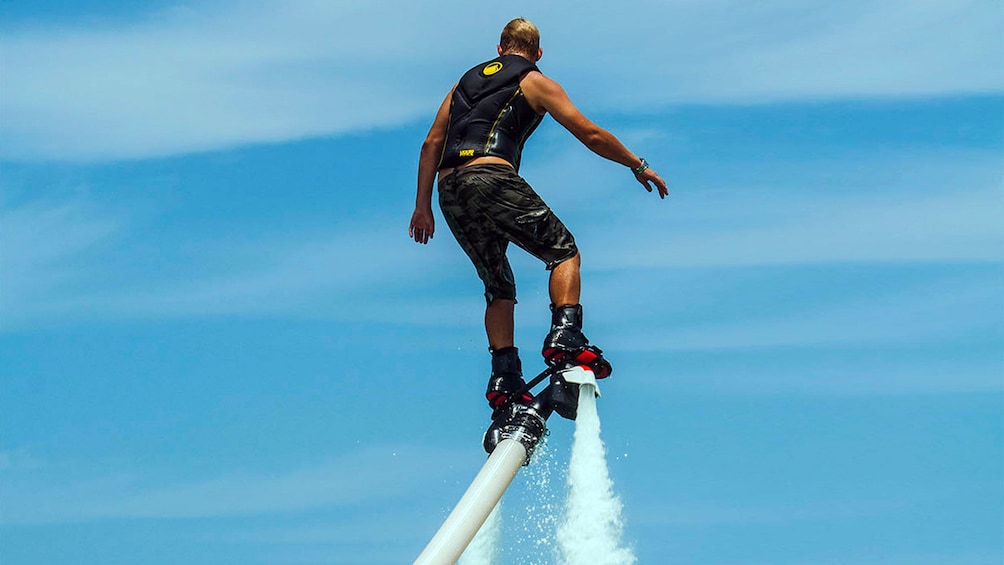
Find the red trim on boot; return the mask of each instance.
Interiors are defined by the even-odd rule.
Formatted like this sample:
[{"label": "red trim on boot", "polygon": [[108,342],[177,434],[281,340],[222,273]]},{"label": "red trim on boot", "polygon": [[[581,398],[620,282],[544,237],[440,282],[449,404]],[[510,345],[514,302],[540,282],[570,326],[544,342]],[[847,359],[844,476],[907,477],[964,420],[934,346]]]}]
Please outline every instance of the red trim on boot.
[{"label": "red trim on boot", "polygon": [[567,358],[568,353],[566,351],[555,348],[547,348],[542,353],[544,358],[547,363],[551,364],[555,364],[559,363],[563,361]]},{"label": "red trim on boot", "polygon": [[499,391],[492,391],[488,393],[487,392],[486,397],[489,403],[490,407],[495,408],[505,403],[509,396]]}]

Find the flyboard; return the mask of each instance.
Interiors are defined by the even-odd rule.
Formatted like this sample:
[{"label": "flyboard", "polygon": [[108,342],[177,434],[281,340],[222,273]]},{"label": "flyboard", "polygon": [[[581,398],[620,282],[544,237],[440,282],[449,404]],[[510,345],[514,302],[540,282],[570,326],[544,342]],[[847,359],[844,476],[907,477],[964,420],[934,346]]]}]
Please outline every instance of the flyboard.
[{"label": "flyboard", "polygon": [[[593,369],[584,365],[549,367],[529,382],[522,392],[528,392],[545,380],[549,380],[548,385],[527,404],[511,403],[498,411],[484,438],[484,447],[490,456],[453,510],[417,559],[413,565],[451,565],[457,561],[503,495],[522,466],[528,465],[534,448],[547,431],[546,420],[556,411],[560,416],[573,420],[576,416],[580,387],[591,387],[596,397],[600,396]],[[521,394],[512,395],[517,399]]]}]

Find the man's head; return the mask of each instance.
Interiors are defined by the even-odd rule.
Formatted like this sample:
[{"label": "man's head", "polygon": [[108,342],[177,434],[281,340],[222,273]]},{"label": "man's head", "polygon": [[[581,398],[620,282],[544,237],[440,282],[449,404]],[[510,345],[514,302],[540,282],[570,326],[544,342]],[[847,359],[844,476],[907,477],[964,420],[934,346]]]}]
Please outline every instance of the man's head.
[{"label": "man's head", "polygon": [[539,60],[542,54],[539,44],[539,30],[534,24],[523,18],[516,18],[508,23],[503,29],[498,47],[499,55],[510,54],[521,55],[533,61]]}]

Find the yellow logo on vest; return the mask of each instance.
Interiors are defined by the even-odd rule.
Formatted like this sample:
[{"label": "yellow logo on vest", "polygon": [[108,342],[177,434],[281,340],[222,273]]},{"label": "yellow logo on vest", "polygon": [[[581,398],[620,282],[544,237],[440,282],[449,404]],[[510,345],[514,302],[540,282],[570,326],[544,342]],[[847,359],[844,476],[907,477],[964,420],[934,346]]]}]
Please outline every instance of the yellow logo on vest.
[{"label": "yellow logo on vest", "polygon": [[470,157],[474,156],[474,151],[475,150],[471,149],[460,150],[459,155],[461,157]]},{"label": "yellow logo on vest", "polygon": [[498,62],[494,62],[489,64],[483,69],[482,73],[486,76],[490,76],[498,72],[503,67],[502,63]]}]

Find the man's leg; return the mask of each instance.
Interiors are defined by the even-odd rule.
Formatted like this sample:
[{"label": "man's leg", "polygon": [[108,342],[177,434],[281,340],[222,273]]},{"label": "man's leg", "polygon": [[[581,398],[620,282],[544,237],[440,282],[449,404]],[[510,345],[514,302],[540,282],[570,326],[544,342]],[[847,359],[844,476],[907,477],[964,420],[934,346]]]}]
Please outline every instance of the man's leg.
[{"label": "man's leg", "polygon": [[[525,385],[517,349],[514,345],[514,311],[515,301],[507,299],[494,299],[487,306],[485,316],[485,325],[492,357],[492,373],[489,380],[486,396],[492,409],[500,407]],[[516,401],[529,402],[533,398],[528,394],[524,394]]]},{"label": "man's leg", "polygon": [[552,269],[549,282],[549,292],[551,303],[557,306],[575,305],[579,304],[581,285],[580,273],[581,255],[577,253],[571,258],[561,263]]},{"label": "man's leg", "polygon": [[551,300],[552,320],[551,330],[545,339],[542,353],[548,364],[559,364],[573,361],[589,365],[593,368],[597,378],[604,378],[610,374],[612,370],[609,363],[602,356],[602,351],[590,345],[588,340],[582,333],[582,308],[579,302],[581,287],[580,269],[581,255],[577,253],[572,258],[561,263],[552,269],[549,285],[549,292]]},{"label": "man's leg", "polygon": [[[440,202],[443,215],[459,244],[471,260],[485,286],[486,296],[489,300],[485,313],[485,326],[491,354],[491,370],[486,395],[492,409],[504,406],[510,398],[525,386],[518,351],[514,346],[514,329],[515,281],[505,253],[510,242],[499,230],[495,222],[483,221],[485,217],[493,218],[512,207],[501,206],[486,196],[507,192],[498,190],[497,171],[476,165],[461,170],[440,181]],[[515,400],[533,400],[528,397]]]},{"label": "man's leg", "polygon": [[581,263],[581,255],[577,251],[574,256],[555,266],[551,271],[549,282],[549,293],[551,301],[552,319],[551,331],[545,339],[542,352],[548,363],[560,361],[588,345],[588,339],[581,333],[582,322],[581,307],[579,303],[581,287],[580,267]]},{"label": "man's leg", "polygon": [[485,326],[490,348],[495,351],[514,345],[514,309],[515,301],[504,299],[494,299],[488,304],[485,314]]}]

